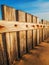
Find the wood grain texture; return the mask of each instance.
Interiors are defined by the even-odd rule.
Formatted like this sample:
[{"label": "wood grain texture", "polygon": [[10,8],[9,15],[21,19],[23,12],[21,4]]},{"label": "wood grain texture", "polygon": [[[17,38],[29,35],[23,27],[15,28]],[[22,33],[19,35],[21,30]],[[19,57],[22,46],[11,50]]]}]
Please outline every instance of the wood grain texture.
[{"label": "wood grain texture", "polygon": [[[11,32],[20,31],[29,30],[42,29],[44,25],[43,24],[39,24],[27,23],[22,23],[21,21],[21,24],[19,20],[19,22],[17,21],[11,21],[13,22],[9,21],[0,21],[0,33],[4,33]],[[45,25],[45,28],[48,28],[49,25]],[[6,22],[6,23],[5,24],[5,22]],[[37,27],[38,26],[40,27]],[[41,28],[41,26],[42,26],[42,27]]]},{"label": "wood grain texture", "polygon": [[[46,38],[46,29],[44,27],[43,32],[43,42]],[[45,24],[46,24],[46,20],[42,20],[42,23]]]},{"label": "wood grain texture", "polygon": [[[19,50],[20,57],[22,57],[22,54],[23,56],[26,52],[26,31],[23,31],[23,30],[17,33],[19,33],[18,39],[20,40],[18,40],[19,46],[20,47]],[[25,13],[21,11],[16,11],[17,15],[16,15],[18,19],[17,19],[19,23],[24,22],[26,22],[25,15]],[[22,26],[23,28],[23,25]]]},{"label": "wood grain texture", "polygon": [[[16,32],[11,32],[13,33],[7,33],[6,36],[6,40],[7,48],[7,52],[9,59],[9,63],[10,65],[14,63],[12,62],[17,59],[18,55],[18,54],[17,50],[18,52],[17,47],[17,39],[15,39],[17,34]],[[16,21],[15,11],[16,10],[7,6],[2,6],[2,16],[3,14],[2,18],[3,20],[12,21]]]},{"label": "wood grain texture", "polygon": [[[41,43],[43,40],[43,29],[40,29],[39,32],[39,42]],[[41,24],[42,24],[42,21],[38,22]]]},{"label": "wood grain texture", "polygon": [[[49,28],[47,28],[47,39],[49,36]],[[49,21],[47,21],[47,25],[49,25]]]},{"label": "wood grain texture", "polygon": [[4,41],[1,33],[0,36],[0,65],[7,65],[7,57],[5,48],[6,46],[4,42],[5,42],[5,38],[4,36]]},{"label": "wood grain texture", "polygon": [[[21,22],[21,24],[19,20],[19,22],[17,21],[11,21],[13,22],[9,21],[0,21],[0,33],[2,33],[13,32],[20,31],[29,30],[42,29],[44,25],[42,24],[37,24],[29,23],[25,23]],[[49,25],[45,25],[45,28],[48,28]],[[6,23],[5,24],[5,22],[6,22]],[[39,27],[38,28],[38,26],[39,26]],[[41,28],[41,26],[42,26],[42,27]]]},{"label": "wood grain texture", "polygon": [[[41,30],[37,29],[37,44],[38,46],[40,42],[39,39],[40,41],[39,32]],[[37,23],[39,23],[39,18],[37,16]]]},{"label": "wood grain texture", "polygon": [[[27,43],[28,53],[32,48],[32,30],[28,30],[27,33]],[[27,22],[30,23],[32,22],[32,16],[29,14],[27,14]]]},{"label": "wood grain texture", "polygon": [[[39,44],[42,40],[42,36],[44,41],[47,37],[47,32],[45,27],[42,31],[42,29],[38,30],[40,29],[35,27],[40,24],[36,24],[40,22],[39,21],[37,17],[35,16],[33,16],[24,12],[16,10],[10,7],[6,6],[2,6],[2,19],[6,21],[1,22],[3,23],[0,22],[0,33],[3,33],[1,34],[0,35],[0,64],[3,65],[11,65],[19,58],[23,56],[21,55],[23,55],[28,51],[29,52],[32,48],[33,47],[34,47]],[[46,21],[43,20],[42,23],[45,24],[46,24]],[[48,32],[48,37],[49,35],[49,30]],[[33,23],[36,25],[31,24]],[[8,22],[10,23],[5,23]],[[5,24],[5,29],[4,27]],[[18,28],[17,26],[18,24]],[[20,23],[17,23],[18,22]],[[21,23],[22,22],[24,23]],[[25,23],[26,22],[28,23]],[[5,32],[7,33],[4,33]]]},{"label": "wood grain texture", "polygon": [[[33,30],[33,49],[34,47],[35,46],[37,45],[37,30]],[[33,16],[33,23],[37,23],[37,17]]]},{"label": "wood grain texture", "polygon": [[[46,30],[46,40],[48,37],[48,27]],[[46,21],[46,25],[49,25],[48,21]]]}]

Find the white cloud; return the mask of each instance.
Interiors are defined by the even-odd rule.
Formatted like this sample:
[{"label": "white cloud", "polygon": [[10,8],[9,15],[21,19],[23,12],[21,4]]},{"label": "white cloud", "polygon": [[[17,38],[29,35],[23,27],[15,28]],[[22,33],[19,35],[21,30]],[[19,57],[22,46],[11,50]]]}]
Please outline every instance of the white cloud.
[{"label": "white cloud", "polygon": [[[41,18],[41,19],[49,20],[49,2],[40,2],[35,4],[35,3],[31,6],[32,7],[32,9],[28,11],[30,13],[32,14],[35,15]],[[33,9],[33,7],[37,7],[37,9]],[[33,6],[33,7],[32,6]]]},{"label": "white cloud", "polygon": [[33,14],[37,16],[41,19],[48,20],[49,22],[49,12],[46,12],[42,13],[35,13]]},{"label": "white cloud", "polygon": [[[24,10],[25,12],[27,12],[37,16],[40,17],[41,19],[49,20],[49,2],[44,2],[44,1],[42,2],[41,0],[39,0],[35,2],[27,2],[27,3],[22,3],[17,6],[20,7],[21,10]],[[15,4],[16,5],[16,4]],[[16,6],[15,7],[16,7]]]}]

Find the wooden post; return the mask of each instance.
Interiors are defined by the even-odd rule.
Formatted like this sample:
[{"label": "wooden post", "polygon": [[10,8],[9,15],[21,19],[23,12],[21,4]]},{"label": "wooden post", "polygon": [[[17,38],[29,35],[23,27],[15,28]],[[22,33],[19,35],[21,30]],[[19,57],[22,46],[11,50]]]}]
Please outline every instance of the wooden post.
[{"label": "wooden post", "polygon": [[[44,27],[43,32],[43,42],[46,38],[46,29]],[[41,21],[43,22],[41,23],[46,24],[46,21],[44,20]]]},{"label": "wooden post", "polygon": [[[47,39],[49,36],[49,27],[47,30]],[[48,26],[49,25],[49,21],[47,21]]]},{"label": "wooden post", "polygon": [[[48,38],[49,36],[49,28],[48,30]],[[48,23],[49,25],[49,22]]]},{"label": "wooden post", "polygon": [[[37,45],[37,30],[33,30],[33,49],[34,47],[35,46]],[[35,16],[33,16],[33,23],[37,23],[37,17]]]},{"label": "wooden post", "polygon": [[[49,29],[45,29],[46,33],[46,40],[47,38],[47,30]],[[47,25],[47,20],[45,24]]]},{"label": "wooden post", "polygon": [[[40,44],[43,40],[43,29],[40,29],[39,32],[39,42]],[[41,24],[42,24],[42,21],[38,22]]]},{"label": "wooden post", "polygon": [[[5,43],[7,47],[6,49],[7,49],[8,58],[9,62],[10,65],[12,65],[14,61],[18,58],[18,54],[17,43],[17,33],[15,32],[10,32],[12,33],[7,33],[5,34],[6,38],[6,43]],[[2,6],[2,18],[3,20],[12,21],[16,21],[15,9],[11,8],[7,6]],[[5,21],[5,23],[6,23],[6,22]]]},{"label": "wooden post", "polygon": [[7,65],[8,64],[7,60],[8,61],[7,57],[8,59],[6,52],[7,54],[6,49],[5,40],[5,36],[3,40],[3,36],[4,35],[0,34],[0,65]]},{"label": "wooden post", "polygon": [[[42,29],[42,41],[44,41],[44,29]],[[43,23],[43,18],[41,21],[42,25]]]},{"label": "wooden post", "polygon": [[[39,29],[37,29],[37,44],[38,46],[40,42],[38,41],[40,40],[39,35]],[[39,23],[39,18],[37,16],[37,23]]]},{"label": "wooden post", "polygon": [[[48,27],[47,29],[47,39],[48,37]],[[46,23],[48,26],[48,21]]]},{"label": "wooden post", "polygon": [[[47,39],[47,30],[45,28],[45,35],[44,39]],[[43,24],[46,24],[46,21],[44,21],[45,23]]]},{"label": "wooden post", "polygon": [[[48,38],[49,36],[49,28],[48,30]],[[48,23],[49,25],[49,22]]]},{"label": "wooden post", "polygon": [[[32,30],[28,30],[30,31],[27,31],[27,47],[28,51],[27,49],[28,53],[32,48]],[[27,22],[30,23],[32,22],[32,15],[31,14],[27,14]]]},{"label": "wooden post", "polygon": [[[21,31],[19,32],[18,33],[18,39],[17,37],[18,41],[18,49],[19,51],[18,50],[19,56],[19,57],[23,57],[21,56],[24,55],[26,52],[26,31]],[[24,12],[20,11],[16,11],[16,20],[22,22],[26,22],[26,14]]]},{"label": "wooden post", "polygon": [[[49,36],[49,28],[46,29],[47,33],[47,39]],[[49,25],[49,22],[47,20],[46,24]]]}]

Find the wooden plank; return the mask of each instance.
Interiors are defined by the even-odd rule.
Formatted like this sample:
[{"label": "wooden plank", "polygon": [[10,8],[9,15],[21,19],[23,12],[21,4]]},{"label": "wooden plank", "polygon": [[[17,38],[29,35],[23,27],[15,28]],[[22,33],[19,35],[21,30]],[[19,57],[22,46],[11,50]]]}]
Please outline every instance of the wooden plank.
[{"label": "wooden plank", "polygon": [[[5,34],[0,34],[0,65],[7,65],[9,63],[7,57],[8,59],[6,52],[7,54],[7,52],[6,48],[5,50],[6,46],[5,42],[6,44],[5,39]],[[3,35],[4,35],[4,36],[3,37]],[[3,40],[3,38],[4,38],[4,39]]]},{"label": "wooden plank", "polygon": [[[33,30],[33,49],[37,44],[37,30]],[[33,16],[33,23],[37,23],[37,17]]]},{"label": "wooden plank", "polygon": [[[46,38],[46,29],[44,27],[43,32],[43,42]],[[41,22],[44,24],[46,24],[46,21],[44,20]]]},{"label": "wooden plank", "polygon": [[[48,38],[48,27],[46,33],[46,38]],[[46,26],[48,23],[48,21],[46,21]]]},{"label": "wooden plank", "polygon": [[[40,39],[39,40],[40,44],[43,40],[43,28],[39,30],[39,37]],[[42,21],[40,21],[40,24],[42,24]]]},{"label": "wooden plank", "polygon": [[[13,22],[9,21],[10,22],[6,21],[0,21],[0,33],[5,32],[10,32],[15,31],[28,30],[41,29],[42,29],[44,25],[43,24],[39,24],[27,23],[20,23],[16,21],[11,21]],[[49,25],[45,25],[45,27],[46,29]],[[4,23],[5,22],[7,23]],[[27,28],[27,26],[28,26],[28,27]],[[38,28],[38,26],[39,26],[39,27]],[[41,26],[42,26],[42,27],[41,28]]]},{"label": "wooden plank", "polygon": [[[46,38],[44,39],[47,39],[47,30],[45,28],[45,34]],[[47,25],[47,21],[45,21],[46,26]]]},{"label": "wooden plank", "polygon": [[[39,32],[41,30],[37,29],[37,44],[38,46],[40,42],[39,39],[40,41]],[[39,18],[37,16],[37,23],[39,23]]]},{"label": "wooden plank", "polygon": [[[49,36],[49,28],[47,28],[47,39]],[[47,25],[49,25],[49,21],[47,21]]]},{"label": "wooden plank", "polygon": [[[32,48],[32,30],[28,30],[27,33],[27,43],[28,53]],[[27,15],[27,22],[30,23],[32,22],[32,15],[28,14]]]},{"label": "wooden plank", "polygon": [[[41,29],[42,29],[44,25],[40,24],[27,23],[20,23],[16,21],[11,21],[13,22],[9,21],[10,22],[6,21],[0,21],[0,33],[9,32],[21,31],[28,30]],[[45,25],[46,27],[45,28],[49,27],[47,26],[49,25]],[[38,24],[39,27],[37,27]],[[6,23],[5,24],[5,22],[6,22]],[[27,26],[28,26],[28,27],[27,28]],[[42,27],[41,28],[41,26],[42,26]]]},{"label": "wooden plank", "polygon": [[[7,45],[7,50],[9,58],[9,64],[12,65],[15,60],[16,60],[18,56],[18,54],[17,50],[18,52],[17,47],[17,39],[15,39],[17,34],[16,32],[11,32],[13,33],[8,33],[6,34],[6,38],[8,42],[6,43]],[[15,11],[16,10],[7,6],[2,6],[2,18],[3,20],[12,21],[16,21]],[[14,42],[15,40],[15,44]],[[9,46],[8,47],[8,45],[9,45]],[[15,47],[15,45],[16,45],[16,46]]]},{"label": "wooden plank", "polygon": [[[49,36],[49,28],[48,30],[48,38]],[[49,26],[49,22],[48,20],[48,24]]]},{"label": "wooden plank", "polygon": [[[43,32],[43,36],[42,40],[44,41],[44,27],[42,31],[43,31],[42,34]],[[41,21],[42,25],[43,23],[43,18]]]},{"label": "wooden plank", "polygon": [[[19,49],[19,57],[23,57],[21,56],[24,55],[26,52],[26,32],[27,31],[23,30],[17,33],[19,33],[18,36],[19,34],[18,39],[19,39],[18,42],[20,48]],[[25,17],[25,13],[21,11],[16,11],[17,20],[19,23],[24,22],[26,21]],[[23,25],[25,24],[23,24],[22,27],[25,27]]]},{"label": "wooden plank", "polygon": [[[48,32],[49,28],[47,28],[46,31],[46,40],[48,37]],[[46,26],[48,23],[48,21],[46,21]]]}]

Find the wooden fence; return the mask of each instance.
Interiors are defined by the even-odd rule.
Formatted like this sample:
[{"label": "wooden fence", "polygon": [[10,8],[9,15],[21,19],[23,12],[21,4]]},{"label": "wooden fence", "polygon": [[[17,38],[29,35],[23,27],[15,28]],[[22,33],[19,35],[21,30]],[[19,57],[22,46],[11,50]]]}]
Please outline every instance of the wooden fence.
[{"label": "wooden fence", "polygon": [[45,39],[49,37],[49,28],[48,30],[49,26],[48,24],[49,24],[47,21],[43,20],[41,20],[40,24],[39,22],[39,18],[30,14],[17,10],[16,10],[13,8],[3,5],[2,8],[2,21],[0,21],[0,65],[12,65],[14,62],[15,61],[22,57],[23,55],[27,53],[37,45],[39,45],[39,43],[40,43],[45,40]]}]

